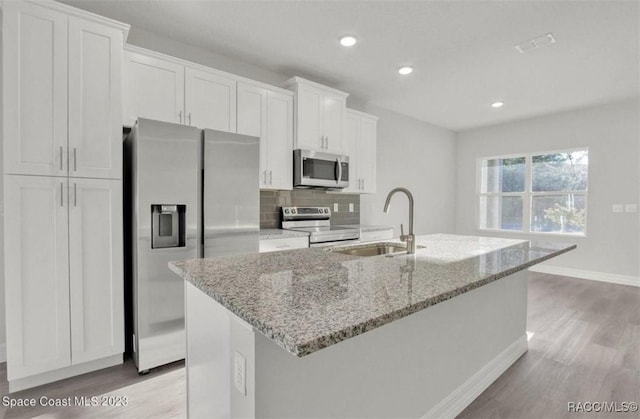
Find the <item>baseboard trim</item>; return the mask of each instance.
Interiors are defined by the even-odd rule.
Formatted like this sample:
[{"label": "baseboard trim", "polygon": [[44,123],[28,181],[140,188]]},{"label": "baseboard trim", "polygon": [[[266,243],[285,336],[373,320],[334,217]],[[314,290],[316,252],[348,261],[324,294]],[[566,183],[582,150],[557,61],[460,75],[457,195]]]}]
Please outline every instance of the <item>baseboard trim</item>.
[{"label": "baseboard trim", "polygon": [[6,362],[7,361],[6,344],[7,343],[3,343],[1,344],[0,345],[0,363]]},{"label": "baseboard trim", "polygon": [[597,281],[630,286],[640,287],[640,277],[601,272],[586,270],[545,265],[536,265],[529,268],[530,271],[547,274],[567,276],[577,278]]},{"label": "baseboard trim", "polygon": [[427,419],[436,418],[440,419],[447,418],[454,418],[464,410],[468,406],[500,376],[528,350],[527,336],[525,334],[519,338],[461,385],[425,414],[422,419]]},{"label": "baseboard trim", "polygon": [[84,363],[46,372],[39,374],[21,378],[14,379],[9,381],[9,389],[11,393],[35,387],[75,376],[121,364],[123,363],[123,354],[117,354],[115,355]]}]

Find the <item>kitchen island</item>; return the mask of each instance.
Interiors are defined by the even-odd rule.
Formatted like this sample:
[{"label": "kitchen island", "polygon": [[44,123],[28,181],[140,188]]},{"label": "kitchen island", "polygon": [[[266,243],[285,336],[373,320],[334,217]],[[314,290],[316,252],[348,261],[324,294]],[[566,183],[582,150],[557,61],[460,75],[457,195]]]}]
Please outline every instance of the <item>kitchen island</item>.
[{"label": "kitchen island", "polygon": [[439,417],[456,415],[526,351],[526,268],[575,248],[571,245],[452,235],[417,236],[417,253],[370,257],[351,256],[320,248],[241,256],[172,262],[169,267],[185,279],[186,292],[188,413],[192,417]]}]

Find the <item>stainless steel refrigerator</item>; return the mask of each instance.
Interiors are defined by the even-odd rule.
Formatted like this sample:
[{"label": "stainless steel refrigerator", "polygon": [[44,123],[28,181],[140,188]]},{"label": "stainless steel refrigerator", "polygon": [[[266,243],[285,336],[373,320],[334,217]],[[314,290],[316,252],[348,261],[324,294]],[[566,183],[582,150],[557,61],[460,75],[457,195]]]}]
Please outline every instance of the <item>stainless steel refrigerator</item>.
[{"label": "stainless steel refrigerator", "polygon": [[128,253],[129,277],[131,282],[130,315],[132,342],[131,349],[139,372],[182,359],[185,355],[184,302],[184,281],[168,269],[168,261],[204,257],[257,253],[259,236],[259,138],[144,119],[139,119],[125,142],[126,218],[125,228],[129,240]]}]

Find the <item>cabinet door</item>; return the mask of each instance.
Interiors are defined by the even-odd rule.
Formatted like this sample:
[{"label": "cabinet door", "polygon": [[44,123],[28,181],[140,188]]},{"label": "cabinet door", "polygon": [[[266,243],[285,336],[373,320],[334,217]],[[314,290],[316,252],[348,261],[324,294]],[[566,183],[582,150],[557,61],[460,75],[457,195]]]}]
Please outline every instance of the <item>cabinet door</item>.
[{"label": "cabinet door", "polygon": [[67,171],[67,16],[43,7],[24,2],[6,1],[3,5],[3,53],[4,73],[3,77],[4,97],[4,171],[11,174],[66,175]]},{"label": "cabinet door", "polygon": [[70,281],[71,332],[71,363],[76,364],[118,354],[124,352],[124,309],[123,276],[122,199],[122,182],[118,180],[94,179],[69,179],[69,241]]},{"label": "cabinet door", "polygon": [[186,124],[204,129],[206,128],[230,132],[236,132],[236,81],[212,72],[207,72],[191,68],[186,68],[185,79],[186,92],[185,100]]},{"label": "cabinet door", "polygon": [[68,211],[67,178],[6,175],[5,180],[5,270],[7,353],[7,376],[9,381],[71,365],[70,364],[68,237]]},{"label": "cabinet door", "polygon": [[260,137],[260,157],[259,188],[268,188],[268,165],[266,127],[267,121],[266,102],[266,89],[244,83],[239,82],[237,86],[237,133],[242,134]]},{"label": "cabinet door", "polygon": [[266,134],[268,178],[268,188],[272,189],[287,190],[291,190],[293,181],[293,96],[282,93],[273,91],[267,91],[267,125]]},{"label": "cabinet door", "polygon": [[354,193],[359,193],[362,185],[358,170],[358,145],[360,129],[360,118],[356,115],[347,111],[345,118],[345,122],[344,145],[343,149],[345,154],[349,157],[349,187],[344,189],[343,192]]},{"label": "cabinet door", "polygon": [[377,119],[362,117],[360,127],[360,132],[358,144],[358,173],[362,183],[361,192],[366,193],[376,193],[376,165],[377,153],[376,149],[377,133]]},{"label": "cabinet door", "polygon": [[323,97],[323,93],[316,89],[302,85],[298,85],[296,100],[297,100],[296,107],[296,148],[310,149],[313,150],[325,151],[322,128],[322,116],[323,108],[322,103]]},{"label": "cabinet door", "polygon": [[69,22],[69,79],[73,81],[69,86],[69,176],[111,178],[119,179],[122,175],[122,130],[121,126],[122,104],[122,32],[116,29],[106,27],[92,22],[70,17]]},{"label": "cabinet door", "polygon": [[325,92],[323,99],[323,131],[325,139],[325,148],[330,152],[340,154],[343,152],[343,140],[344,118],[346,106],[346,99],[342,97],[336,96]]},{"label": "cabinet door", "polygon": [[184,66],[168,61],[130,51],[125,51],[124,80],[124,125],[133,126],[138,117],[176,123],[184,123]]}]

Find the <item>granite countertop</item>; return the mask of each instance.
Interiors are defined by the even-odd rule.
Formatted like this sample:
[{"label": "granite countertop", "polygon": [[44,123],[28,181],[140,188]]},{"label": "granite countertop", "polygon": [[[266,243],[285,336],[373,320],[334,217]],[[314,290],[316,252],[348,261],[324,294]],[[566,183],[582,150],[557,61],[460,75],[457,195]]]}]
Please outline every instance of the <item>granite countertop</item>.
[{"label": "granite countertop", "polygon": [[297,237],[308,237],[310,233],[306,232],[294,231],[290,230],[278,229],[260,229],[260,240],[269,239],[294,238]]},{"label": "granite countertop", "polygon": [[171,269],[286,350],[301,357],[411,314],[576,248],[573,244],[550,243],[492,238],[438,234],[416,237],[418,248],[415,255],[406,255],[365,257],[349,256],[322,248],[299,249],[279,252],[170,262]]}]

